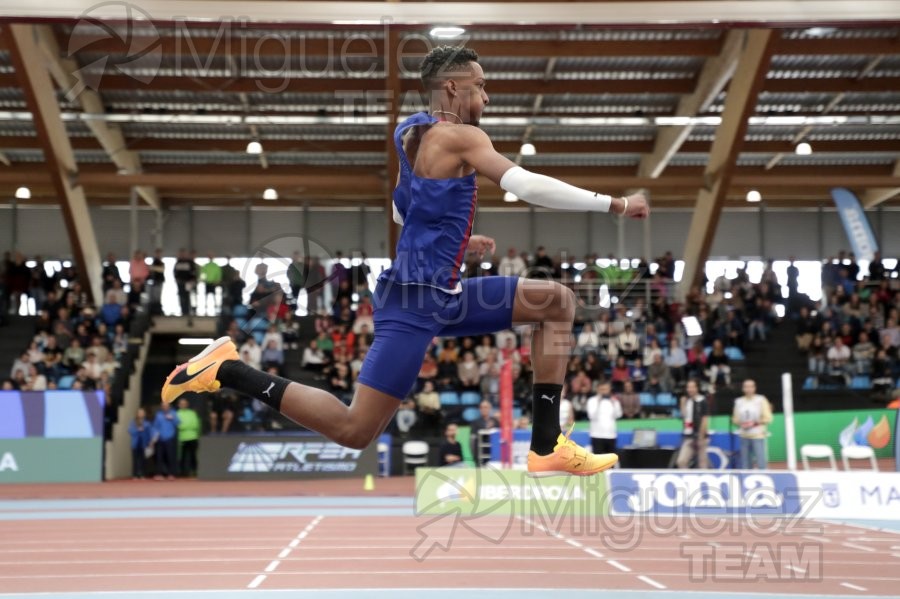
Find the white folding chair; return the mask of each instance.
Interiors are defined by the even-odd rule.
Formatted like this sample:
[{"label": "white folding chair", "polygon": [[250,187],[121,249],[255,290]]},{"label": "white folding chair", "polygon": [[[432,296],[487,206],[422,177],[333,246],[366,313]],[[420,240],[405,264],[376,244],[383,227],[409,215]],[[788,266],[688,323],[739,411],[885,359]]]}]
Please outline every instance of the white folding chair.
[{"label": "white folding chair", "polygon": [[428,461],[429,447],[428,443],[421,441],[408,441],[403,444],[402,449],[404,464],[404,469],[407,474],[409,466],[426,466]]},{"label": "white folding chair", "polygon": [[850,464],[850,460],[869,460],[871,467],[869,470],[877,471],[879,470],[874,450],[868,446],[853,445],[842,447],[841,452],[842,461],[845,470],[852,470]]},{"label": "white folding chair", "polygon": [[813,444],[810,444],[801,446],[801,455],[803,466],[805,470],[810,470],[809,459],[822,460],[829,460],[829,470],[837,470],[837,465],[832,447],[827,445]]}]

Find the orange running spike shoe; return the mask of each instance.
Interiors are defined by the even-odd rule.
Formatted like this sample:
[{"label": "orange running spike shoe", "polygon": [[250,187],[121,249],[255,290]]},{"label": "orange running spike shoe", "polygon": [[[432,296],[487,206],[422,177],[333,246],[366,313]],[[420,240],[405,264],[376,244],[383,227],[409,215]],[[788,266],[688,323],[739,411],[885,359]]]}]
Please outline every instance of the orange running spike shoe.
[{"label": "orange running spike shoe", "polygon": [[618,456],[614,454],[605,454],[595,455],[575,443],[570,437],[574,424],[565,435],[560,434],[553,452],[545,456],[540,456],[533,451],[529,451],[527,465],[529,476],[534,477],[552,476],[570,474],[581,476],[593,475],[613,467],[618,461]]},{"label": "orange running spike shoe", "polygon": [[236,347],[229,337],[224,336],[212,343],[201,353],[175,368],[167,378],[162,390],[162,399],[164,403],[169,404],[187,392],[199,393],[217,391],[221,386],[217,378],[218,370],[223,362],[229,360],[238,360],[239,356]]}]

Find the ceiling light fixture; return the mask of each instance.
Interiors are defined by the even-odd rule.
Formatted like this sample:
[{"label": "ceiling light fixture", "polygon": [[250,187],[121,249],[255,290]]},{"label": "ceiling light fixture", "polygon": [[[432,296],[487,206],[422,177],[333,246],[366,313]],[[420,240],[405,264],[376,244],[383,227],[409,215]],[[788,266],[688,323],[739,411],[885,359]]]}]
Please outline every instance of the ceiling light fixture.
[{"label": "ceiling light fixture", "polygon": [[257,155],[262,154],[263,149],[261,143],[255,140],[248,143],[246,149],[246,154]]},{"label": "ceiling light fixture", "polygon": [[263,197],[264,200],[273,201],[278,200],[278,194],[276,189],[272,188],[268,188],[264,190]]},{"label": "ceiling light fixture", "polygon": [[762,198],[761,193],[756,190],[749,190],[746,196],[746,202],[760,202]]},{"label": "ceiling light fixture", "polygon": [[16,189],[15,194],[15,198],[18,199],[27,200],[31,198],[31,193],[30,189],[26,186],[21,186]]},{"label": "ceiling light fixture", "polygon": [[436,26],[431,29],[429,33],[432,38],[441,39],[454,39],[459,37],[467,31],[464,28],[456,26]]}]

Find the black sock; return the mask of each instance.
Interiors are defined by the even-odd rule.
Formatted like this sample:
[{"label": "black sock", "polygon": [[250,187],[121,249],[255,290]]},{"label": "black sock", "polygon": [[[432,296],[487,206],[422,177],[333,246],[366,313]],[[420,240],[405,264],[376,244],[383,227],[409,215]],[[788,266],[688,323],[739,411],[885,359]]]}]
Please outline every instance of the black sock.
[{"label": "black sock", "polygon": [[285,390],[291,381],[281,377],[263,372],[252,367],[239,360],[227,360],[220,366],[217,379],[223,387],[230,388],[260,400],[280,413],[280,407]]},{"label": "black sock", "polygon": [[558,437],[561,432],[560,425],[560,406],[562,385],[552,384],[534,384],[533,389],[533,420],[531,444],[531,450],[540,455],[547,455],[553,452]]}]

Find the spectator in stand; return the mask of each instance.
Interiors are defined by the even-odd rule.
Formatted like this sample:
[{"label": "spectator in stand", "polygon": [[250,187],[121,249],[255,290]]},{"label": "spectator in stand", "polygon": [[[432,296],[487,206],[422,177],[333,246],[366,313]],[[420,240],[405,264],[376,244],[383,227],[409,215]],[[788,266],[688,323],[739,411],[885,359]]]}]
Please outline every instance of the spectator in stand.
[{"label": "spectator in stand", "polygon": [[437,433],[440,429],[442,419],[440,398],[435,389],[432,381],[425,381],[422,391],[415,395],[417,409],[420,417],[421,426],[425,434]]},{"label": "spectator in stand", "polygon": [[451,423],[446,426],[444,439],[439,449],[439,466],[457,466],[463,464],[462,450],[460,444],[457,440],[458,426]]},{"label": "spectator in stand", "polygon": [[725,351],[724,346],[721,340],[717,339],[713,342],[713,347],[707,359],[706,363],[709,368],[709,380],[714,385],[718,384],[720,375],[726,386],[731,386],[731,374],[730,361]]},{"label": "spectator in stand", "polygon": [[138,408],[135,418],[129,425],[129,432],[131,439],[131,444],[133,468],[133,480],[143,479],[145,476],[147,454],[152,443],[153,433],[152,426],[146,420],[145,410],[142,408]]},{"label": "spectator in stand", "polygon": [[481,377],[480,382],[482,397],[491,401],[495,402],[499,394],[500,364],[498,363],[496,350],[493,350],[481,366],[480,373]]},{"label": "spectator in stand", "polygon": [[28,385],[26,390],[33,391],[46,391],[48,382],[46,376],[40,373],[35,365],[30,365],[27,380]]},{"label": "spectator in stand", "polygon": [[323,351],[319,347],[316,339],[312,339],[304,351],[301,364],[305,368],[315,371],[321,371],[324,367],[327,361],[327,357]]},{"label": "spectator in stand", "polygon": [[476,358],[479,363],[485,362],[493,350],[492,337],[489,335],[484,335],[481,340],[481,344],[475,347],[475,352]]},{"label": "spectator in stand", "polygon": [[165,267],[162,256],[162,250],[158,248],[154,252],[154,257],[150,266],[150,271],[149,280],[152,285],[150,289],[150,293],[151,315],[162,315],[161,300],[163,286],[166,278]]},{"label": "spectator in stand", "polygon": [[353,332],[360,335],[364,327],[368,332],[374,329],[373,308],[370,297],[366,296],[360,298],[353,323]]},{"label": "spectator in stand", "polygon": [[576,418],[583,417],[586,413],[586,405],[588,398],[593,394],[593,382],[583,369],[579,369],[577,373],[569,381],[569,398],[572,403]]},{"label": "spectator in stand", "polygon": [[292,261],[287,272],[287,276],[292,296],[296,304],[299,304],[300,291],[303,289],[306,282],[308,270],[308,262],[301,257],[301,252],[295,251],[292,257]]},{"label": "spectator in stand", "polygon": [[688,362],[688,358],[687,354],[681,346],[676,338],[673,336],[669,341],[668,351],[665,359],[665,363],[670,369],[672,376],[675,381],[680,382],[686,378],[686,369]]},{"label": "spectator in stand", "polygon": [[197,459],[198,440],[201,432],[201,423],[197,412],[190,407],[190,403],[185,397],[179,400],[177,413],[178,425],[178,437],[180,461],[179,473],[185,477],[192,477],[196,476],[198,466]]},{"label": "spectator in stand", "polygon": [[28,377],[30,369],[32,363],[30,353],[29,351],[24,351],[14,362],[9,375],[10,379],[16,380],[20,374],[24,378]]},{"label": "spectator in stand", "polygon": [[646,390],[652,393],[671,392],[674,387],[674,383],[670,369],[667,364],[663,361],[661,354],[657,354],[651,364],[647,369],[647,377],[648,381]]},{"label": "spectator in stand", "polygon": [[138,284],[143,287],[150,277],[150,268],[146,262],[146,256],[141,250],[136,250],[132,258],[129,263],[129,269],[130,285],[134,285]]},{"label": "spectator in stand", "polygon": [[237,404],[237,396],[233,393],[229,391],[222,391],[210,395],[209,415],[210,433],[215,434],[220,432],[223,434],[228,433],[234,418],[235,405]]},{"label": "spectator in stand", "polygon": [[721,338],[724,338],[728,345],[743,349],[744,343],[745,329],[735,310],[728,310],[725,322],[722,327],[722,330],[720,334]]},{"label": "spectator in stand", "polygon": [[514,247],[509,247],[506,255],[500,261],[497,271],[500,276],[524,276],[527,266],[525,262],[517,253]]},{"label": "spectator in stand", "polygon": [[633,385],[630,381],[625,381],[623,392],[617,395],[622,408],[624,418],[638,418],[641,414],[641,406],[640,397],[635,391]]},{"label": "spectator in stand", "polygon": [[262,350],[256,342],[256,338],[251,334],[240,348],[240,353],[242,361],[254,368],[258,370],[262,368]]},{"label": "spectator in stand", "polygon": [[113,282],[118,282],[120,289],[122,282],[116,261],[116,255],[112,252],[108,252],[106,260],[102,264],[102,269],[101,273],[102,281],[102,289],[104,293],[113,287]]},{"label": "spectator in stand", "polygon": [[641,349],[637,335],[633,332],[631,323],[627,323],[624,328],[624,331],[617,336],[616,341],[616,346],[619,356],[623,357],[627,360],[633,360],[637,358]]},{"label": "spectator in stand", "polygon": [[554,268],[553,260],[546,254],[546,250],[544,246],[539,246],[536,250],[534,260],[532,267],[536,274],[539,274],[540,277],[545,278],[552,276]]},{"label": "spectator in stand", "polygon": [[612,389],[616,392],[621,392],[624,388],[624,382],[630,380],[630,371],[624,356],[619,356],[617,359],[611,374]]},{"label": "spectator in stand", "polygon": [[457,378],[463,391],[479,390],[481,374],[479,365],[475,360],[474,355],[472,351],[466,351],[463,355],[462,361],[457,364]]},{"label": "spectator in stand", "polygon": [[470,423],[470,448],[477,465],[481,466],[487,464],[490,458],[480,458],[480,454],[478,451],[478,445],[479,431],[485,430],[496,429],[500,427],[499,419],[494,415],[492,404],[486,400],[482,400],[479,405],[479,417]]},{"label": "spectator in stand", "polygon": [[162,403],[156,414],[153,422],[154,438],[154,449],[157,460],[157,474],[156,479],[160,480],[165,476],[170,480],[174,480],[177,470],[177,462],[176,464],[179,420],[177,413],[171,405]]},{"label": "spectator in stand", "polygon": [[219,310],[220,304],[217,292],[222,285],[222,267],[216,263],[212,251],[207,254],[208,262],[200,268],[200,281],[204,283],[204,293],[205,301],[208,307],[210,295],[212,297],[213,310]]},{"label": "spectator in stand", "polygon": [[859,339],[857,343],[852,346],[852,354],[855,365],[855,373],[862,375],[871,375],[872,362],[875,357],[876,349],[875,345],[869,340],[869,336],[865,331],[861,331],[859,335]]},{"label": "spectator in stand", "polygon": [[181,312],[181,316],[188,317],[192,316],[191,305],[191,295],[195,289],[196,281],[196,266],[185,248],[178,249],[177,259],[174,268],[174,276],[177,287],[178,294]]},{"label": "spectator in stand", "polygon": [[350,376],[350,372],[347,363],[343,362],[337,362],[333,373],[331,377],[331,391],[345,403],[349,404],[352,396],[352,382]]},{"label": "spectator in stand", "polygon": [[261,364],[264,369],[275,368],[278,373],[281,373],[284,362],[284,354],[283,350],[278,348],[277,342],[273,339],[270,339],[266,347],[261,351]]},{"label": "spectator in stand", "polygon": [[101,320],[108,326],[113,326],[121,320],[122,312],[122,304],[118,303],[115,289],[111,289],[106,292],[105,302],[101,307],[99,315]]},{"label": "spectator in stand", "polygon": [[894,381],[892,375],[891,361],[885,349],[879,349],[872,363],[872,369],[871,373],[873,388],[877,393],[889,393],[894,387]]},{"label": "spectator in stand", "polygon": [[838,336],[834,340],[834,344],[830,347],[826,353],[830,375],[843,378],[846,385],[850,385],[850,366],[851,352],[849,348],[845,345],[842,337]]},{"label": "spectator in stand", "polygon": [[596,352],[600,346],[599,336],[595,330],[592,323],[586,322],[583,327],[577,338],[576,347],[578,353],[583,355],[592,352]]},{"label": "spectator in stand", "polygon": [[746,470],[751,469],[754,460],[758,469],[767,469],[767,453],[766,448],[767,426],[772,420],[771,406],[766,397],[756,394],[756,385],[753,380],[748,379],[743,382],[742,389],[744,395],[736,399],[732,417],[732,422],[739,427],[740,443],[740,468]]},{"label": "spectator in stand", "polygon": [[647,369],[645,368],[641,359],[637,358],[629,369],[629,379],[633,382],[635,391],[642,392],[645,390],[645,385],[647,381]]},{"label": "spectator in stand", "polygon": [[695,458],[698,468],[705,469],[709,467],[707,451],[708,443],[708,422],[710,413],[709,402],[704,396],[699,393],[699,383],[694,379],[690,379],[686,387],[687,395],[681,399],[680,406],[683,422],[683,440],[676,461],[677,467],[681,469],[688,469]]},{"label": "spectator in stand", "polygon": [[623,417],[623,409],[618,399],[612,396],[610,383],[604,382],[598,388],[597,394],[588,399],[586,409],[588,418],[590,422],[590,434],[592,447],[594,454],[615,453],[617,434],[616,420]]}]

